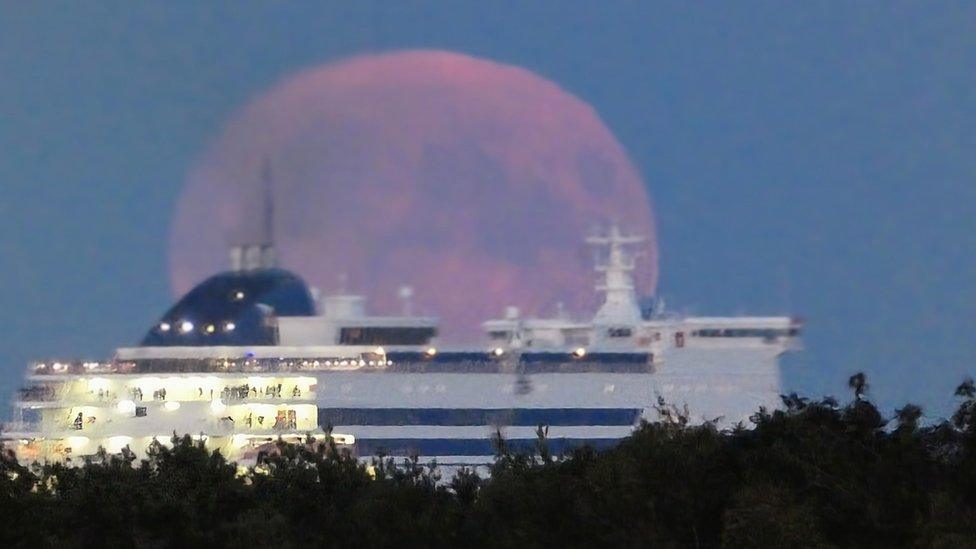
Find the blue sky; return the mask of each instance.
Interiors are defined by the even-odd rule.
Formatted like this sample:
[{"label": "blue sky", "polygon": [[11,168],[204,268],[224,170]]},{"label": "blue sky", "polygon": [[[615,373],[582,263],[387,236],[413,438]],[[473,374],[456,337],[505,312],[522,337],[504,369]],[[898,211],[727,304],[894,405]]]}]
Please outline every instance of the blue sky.
[{"label": "blue sky", "polygon": [[807,318],[807,351],[787,361],[786,384],[813,394],[841,393],[848,374],[863,369],[882,403],[920,402],[937,415],[962,376],[976,374],[976,68],[976,4],[961,2],[624,2],[238,2],[0,2],[0,306],[0,392],[10,393],[29,358],[60,356],[103,357],[119,344],[133,343],[170,302],[165,252],[172,210],[188,168],[238,107],[283,77],[305,67],[357,53],[419,47],[453,50],[519,65],[555,81],[594,106],[643,172],[655,201],[661,245],[662,291],[677,308],[700,313],[797,313]]}]

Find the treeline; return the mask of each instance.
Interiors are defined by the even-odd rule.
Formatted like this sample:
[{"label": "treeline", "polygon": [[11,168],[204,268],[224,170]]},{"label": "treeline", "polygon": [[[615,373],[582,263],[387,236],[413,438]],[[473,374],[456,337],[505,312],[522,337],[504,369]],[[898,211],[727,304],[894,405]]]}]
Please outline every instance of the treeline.
[{"label": "treeline", "polygon": [[584,447],[562,457],[549,454],[543,429],[534,455],[512,453],[498,440],[499,454],[488,479],[465,470],[443,483],[431,464],[379,460],[369,467],[332,445],[283,445],[244,474],[217,453],[209,453],[186,436],[171,447],[156,445],[147,459],[138,461],[130,454],[99,457],[78,468],[52,464],[21,467],[7,451],[0,460],[0,545],[7,547],[184,547],[325,546],[348,547],[558,547],[651,546],[674,547],[973,547],[976,543],[976,386],[969,380],[957,389],[958,407],[952,418],[937,424],[920,425],[921,409],[909,404],[887,419],[864,395],[864,377],[850,378],[855,397],[844,406],[831,399],[811,400],[790,394],[779,411],[758,410],[751,426],[721,432],[712,425],[690,425],[680,412],[660,402],[661,421],[644,424],[613,450],[600,452]]}]

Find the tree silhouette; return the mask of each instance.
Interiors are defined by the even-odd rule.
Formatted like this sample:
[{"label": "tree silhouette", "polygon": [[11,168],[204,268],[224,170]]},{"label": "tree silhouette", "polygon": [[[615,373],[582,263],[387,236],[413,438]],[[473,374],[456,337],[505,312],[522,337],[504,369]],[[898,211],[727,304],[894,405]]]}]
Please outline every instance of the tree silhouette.
[{"label": "tree silhouette", "polygon": [[848,386],[854,390],[855,399],[859,400],[866,393],[867,387],[866,377],[861,371],[851,376],[848,381]]},{"label": "tree silhouette", "polygon": [[853,400],[841,406],[836,400],[784,395],[781,408],[757,410],[751,424],[720,431],[714,423],[692,424],[680,409],[658,402],[661,421],[645,422],[613,449],[602,451],[584,446],[562,454],[553,454],[545,425],[537,429],[537,444],[531,452],[515,452],[497,431],[497,455],[487,479],[464,467],[452,478],[443,478],[437,463],[385,456],[362,460],[327,437],[324,441],[278,442],[242,474],[236,465],[187,435],[152,444],[144,460],[127,450],[114,455],[103,451],[75,466],[50,463],[23,466],[10,451],[0,451],[0,546],[65,547],[110,546],[194,547],[201,546],[445,547],[652,546],[689,547],[972,546],[976,535],[976,386],[967,379],[955,393],[960,402],[951,419],[926,423],[919,407],[907,403],[886,420],[866,396],[867,380],[860,374],[850,378]]}]

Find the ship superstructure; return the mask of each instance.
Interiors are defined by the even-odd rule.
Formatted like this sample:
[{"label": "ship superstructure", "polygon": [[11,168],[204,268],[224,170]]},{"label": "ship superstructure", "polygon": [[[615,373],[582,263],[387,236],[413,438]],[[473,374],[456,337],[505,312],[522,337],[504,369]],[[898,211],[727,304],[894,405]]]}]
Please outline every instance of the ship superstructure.
[{"label": "ship superstructure", "polygon": [[656,361],[662,361],[666,351],[685,348],[746,348],[765,349],[780,353],[799,349],[800,320],[793,317],[688,317],[670,314],[664,310],[663,301],[658,301],[653,309],[645,314],[639,304],[632,274],[636,266],[635,255],[627,250],[643,243],[642,237],[624,235],[616,225],[611,225],[605,233],[588,237],[585,242],[605,250],[596,266],[596,271],[604,276],[595,289],[606,297],[591,321],[575,321],[562,314],[553,318],[520,318],[517,307],[509,307],[505,318],[485,322],[484,327],[490,339],[504,349],[577,349],[581,354],[591,350],[648,350]]},{"label": "ship superstructure", "polygon": [[717,419],[723,426],[745,421],[761,406],[776,407],[780,394],[779,355],[798,347],[801,322],[789,317],[684,317],[663,311],[641,312],[632,274],[635,265],[632,250],[643,242],[613,227],[586,240],[603,252],[597,267],[604,301],[592,319],[573,319],[562,313],[552,318],[524,318],[511,306],[502,319],[485,322],[486,344],[479,348],[453,349],[437,345],[437,318],[412,315],[408,301],[400,316],[368,316],[364,297],[346,293],[319,299],[298,275],[277,267],[273,243],[273,210],[268,192],[262,237],[231,247],[231,270],[208,278],[184,296],[149,329],[139,346],[119,348],[111,360],[103,362],[49,361],[32,365],[16,405],[16,421],[1,434],[23,460],[73,460],[95,453],[99,447],[114,453],[126,446],[139,454],[155,439],[166,444],[173,433],[193,435],[233,459],[247,461],[279,438],[295,441],[330,436],[365,457],[378,453],[436,458],[443,466],[488,464],[494,454],[492,437],[500,433],[513,449],[532,449],[539,426],[547,429],[550,447],[557,452],[583,443],[606,448],[630,433],[642,419],[656,420],[659,398],[687,412],[693,421]]}]

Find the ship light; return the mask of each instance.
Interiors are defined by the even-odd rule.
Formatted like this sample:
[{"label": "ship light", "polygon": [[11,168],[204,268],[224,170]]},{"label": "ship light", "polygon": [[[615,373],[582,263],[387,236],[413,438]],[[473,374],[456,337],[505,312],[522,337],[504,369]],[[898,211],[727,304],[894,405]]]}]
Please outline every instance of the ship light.
[{"label": "ship light", "polygon": [[193,331],[194,327],[193,323],[189,321],[183,321],[180,326],[180,329],[182,333],[188,333],[192,331]]},{"label": "ship light", "polygon": [[174,401],[169,401],[164,404],[164,408],[168,411],[175,411],[179,409],[181,405],[180,402]]},{"label": "ship light", "polygon": [[208,324],[205,328],[205,332],[208,334],[212,334],[216,331],[216,327],[212,324]]},{"label": "ship light", "polygon": [[135,411],[136,407],[135,403],[131,400],[121,400],[117,405],[117,410],[121,413],[131,413]]},{"label": "ship light", "polygon": [[226,410],[226,405],[218,399],[216,399],[211,402],[211,410],[215,413],[221,413]]},{"label": "ship light", "polygon": [[159,328],[161,332],[168,332],[172,329],[170,324],[166,322],[162,322],[161,324],[160,322]]},{"label": "ship light", "polygon": [[434,357],[437,353],[437,349],[433,347],[428,347],[430,348],[426,349],[425,354],[429,357]]},{"label": "ship light", "polygon": [[223,327],[225,332],[231,332],[235,330],[237,325],[233,322],[226,322]]},{"label": "ship light", "polygon": [[492,354],[496,357],[501,357],[504,353],[504,349],[500,348],[495,348],[492,352]]},{"label": "ship light", "polygon": [[584,347],[578,347],[573,353],[573,355],[577,358],[582,358],[586,355],[587,351]]},{"label": "ship light", "polygon": [[240,301],[244,299],[246,294],[242,291],[238,291],[234,293],[233,298],[238,301]]}]

